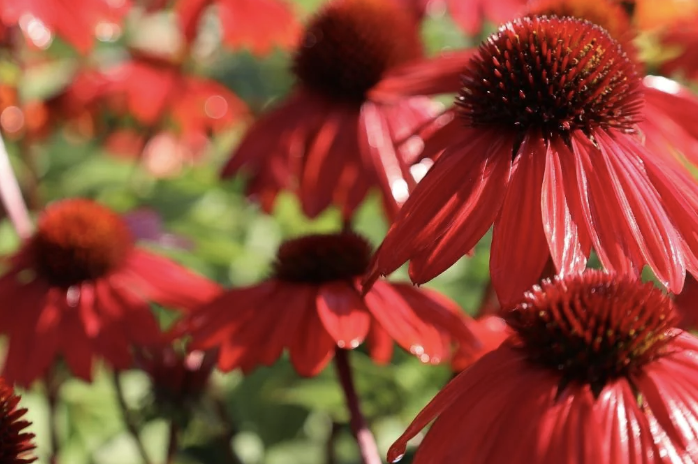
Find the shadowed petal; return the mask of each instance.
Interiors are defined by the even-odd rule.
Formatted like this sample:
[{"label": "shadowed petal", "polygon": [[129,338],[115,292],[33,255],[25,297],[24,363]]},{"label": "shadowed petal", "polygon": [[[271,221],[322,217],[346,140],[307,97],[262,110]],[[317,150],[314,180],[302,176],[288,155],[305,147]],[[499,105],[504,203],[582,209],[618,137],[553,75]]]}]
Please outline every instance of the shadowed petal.
[{"label": "shadowed petal", "polygon": [[628,156],[645,149],[632,139],[620,137],[617,144],[615,138],[600,130],[598,136],[601,148],[600,152],[605,159],[609,172],[613,178],[613,186],[617,185],[622,191],[618,193],[619,199],[622,194],[625,198],[623,212],[644,257],[663,285],[677,293],[682,289],[685,272],[680,240],[673,225],[667,216],[660,199],[649,181],[637,156]]},{"label": "shadowed petal", "polygon": [[506,193],[499,217],[495,221],[492,241],[490,261],[490,272],[492,283],[502,305],[517,299],[538,280],[550,255],[544,232],[541,211],[541,192],[545,168],[546,150],[542,138],[536,135],[526,137],[521,145]]},{"label": "shadowed petal", "polygon": [[490,146],[488,155],[473,180],[472,189],[467,196],[456,194],[459,209],[454,212],[449,226],[443,235],[434,237],[435,242],[428,248],[413,256],[410,266],[410,278],[417,283],[427,282],[441,273],[453,264],[452,256],[460,257],[468,253],[489,229],[499,212],[507,190],[511,168],[510,154],[511,146],[506,139],[500,139]]}]

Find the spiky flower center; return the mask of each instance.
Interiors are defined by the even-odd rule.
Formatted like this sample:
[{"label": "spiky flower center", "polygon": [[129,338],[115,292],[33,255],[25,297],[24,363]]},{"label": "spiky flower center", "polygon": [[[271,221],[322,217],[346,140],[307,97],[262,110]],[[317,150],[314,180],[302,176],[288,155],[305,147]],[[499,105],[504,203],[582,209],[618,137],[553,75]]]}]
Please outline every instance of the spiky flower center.
[{"label": "spiky flower center", "polygon": [[37,271],[52,284],[68,287],[86,280],[92,280],[103,276],[120,265],[133,245],[133,238],[126,224],[118,214],[99,204],[85,199],[72,199],[55,203],[46,209],[39,221],[37,231],[32,240],[31,244]]},{"label": "spiky flower center", "polygon": [[377,83],[388,69],[422,55],[416,20],[411,14],[390,1],[380,0],[333,0],[307,25],[302,42],[296,54],[293,70],[304,87],[335,99],[362,102],[367,91]]},{"label": "spiky flower center", "polygon": [[597,396],[609,381],[621,377],[630,377],[645,365],[663,354],[668,343],[674,336],[672,328],[677,319],[671,299],[650,283],[643,283],[628,277],[613,276],[599,271],[588,271],[583,274],[543,281],[541,285],[534,287],[508,315],[507,320],[516,333],[531,360],[562,373],[561,390],[571,382],[588,383]]},{"label": "spiky flower center", "polygon": [[344,280],[352,280],[364,274],[368,268],[372,250],[370,245],[364,238],[352,233],[341,233],[325,235],[310,235],[288,241],[282,244],[278,251],[273,271],[275,278],[293,283],[320,284],[333,281]]},{"label": "spiky flower center", "polygon": [[614,128],[624,132],[632,132],[639,119],[643,102],[640,79],[631,61],[617,42],[611,38],[605,30],[589,22],[572,18],[542,17],[525,17],[507,23],[485,41],[462,77],[463,86],[456,101],[461,116],[469,127],[494,126],[523,133],[537,129],[545,137],[562,136],[567,142],[573,131],[580,130],[591,137],[594,128]]},{"label": "spiky flower center", "polygon": [[26,409],[18,409],[20,397],[15,395],[13,389],[0,377],[0,463],[7,464],[27,464],[37,460],[29,454],[36,447],[32,444],[33,434],[22,432],[31,424],[27,421],[22,419],[26,412]]},{"label": "spiky flower center", "polygon": [[529,4],[528,10],[531,15],[542,16],[570,17],[588,21],[605,29],[611,37],[622,43],[632,35],[629,17],[623,7],[613,0],[597,0],[593,1],[581,0],[538,0]]}]

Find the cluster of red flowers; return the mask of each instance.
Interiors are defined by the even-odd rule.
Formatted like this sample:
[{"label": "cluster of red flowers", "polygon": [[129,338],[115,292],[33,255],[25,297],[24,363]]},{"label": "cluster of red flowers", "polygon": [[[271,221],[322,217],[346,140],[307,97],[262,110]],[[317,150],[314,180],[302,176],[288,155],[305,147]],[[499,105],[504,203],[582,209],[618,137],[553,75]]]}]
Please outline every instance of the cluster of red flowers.
[{"label": "cluster of red flowers", "polygon": [[[65,367],[75,376],[90,382],[97,359],[117,372],[135,367],[149,373],[160,405],[173,410],[199,398],[213,370],[249,372],[275,363],[286,354],[299,376],[316,376],[334,360],[352,417],[351,424],[365,464],[377,463],[376,448],[361,415],[346,354],[362,347],[377,365],[391,362],[395,344],[426,364],[448,363],[460,373],[425,408],[388,452],[391,463],[405,456],[408,441],[435,419],[415,454],[413,463],[698,463],[698,339],[686,331],[698,327],[694,296],[698,286],[698,96],[671,76],[698,80],[698,22],[664,12],[675,27],[653,31],[661,45],[680,49],[668,60],[655,64],[638,49],[637,35],[648,33],[648,2],[561,0],[328,0],[301,31],[289,4],[281,0],[177,0],[173,7],[182,40],[177,49],[161,53],[129,45],[128,58],[110,66],[85,66],[30,121],[13,88],[0,89],[0,126],[8,135],[42,137],[50,124],[90,120],[88,136],[101,134],[110,148],[135,152],[157,176],[177,172],[158,164],[160,155],[199,158],[210,137],[254,116],[244,101],[220,82],[191,72],[190,62],[205,10],[216,11],[225,45],[261,56],[278,47],[294,50],[290,67],[296,82],[289,96],[254,120],[222,169],[220,177],[245,176],[245,195],[270,214],[281,191],[294,193],[308,219],[335,207],[343,218],[336,232],[294,237],[280,244],[268,278],[257,284],[227,289],[141,246],[139,240],[154,238],[117,213],[90,198],[64,198],[37,209],[36,226],[14,254],[4,258],[0,282],[0,332],[9,339],[0,382],[0,463],[30,463],[33,447],[10,383],[28,387]],[[46,48],[57,34],[83,54],[92,50],[94,38],[119,27],[135,6],[129,1],[83,0],[70,5],[58,0],[0,0],[3,48],[17,51],[19,31],[33,47]],[[412,284],[428,283],[472,251],[492,227],[488,290],[476,320],[466,315],[452,300],[432,290],[380,279],[408,263]],[[441,7],[467,35],[483,34],[485,22],[501,24],[477,49],[452,50],[427,58],[420,34],[421,20]],[[391,227],[377,251],[353,227],[358,209],[375,189]],[[156,317],[152,304],[179,311],[181,317],[166,331]],[[3,186],[0,195],[8,213],[17,223],[17,197]],[[675,299],[640,278],[646,268]],[[453,105],[445,109],[431,97],[455,93]],[[169,7],[157,0],[147,6],[150,13]],[[99,121],[105,112],[118,121],[116,127]],[[0,183],[9,178],[0,162]]]}]

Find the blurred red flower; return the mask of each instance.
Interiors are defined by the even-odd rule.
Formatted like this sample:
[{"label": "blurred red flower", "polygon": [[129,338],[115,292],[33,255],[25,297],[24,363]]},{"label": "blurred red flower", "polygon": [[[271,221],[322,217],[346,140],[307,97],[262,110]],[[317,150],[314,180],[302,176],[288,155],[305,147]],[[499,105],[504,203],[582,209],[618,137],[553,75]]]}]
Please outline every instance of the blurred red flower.
[{"label": "blurred red flower", "polygon": [[192,42],[196,37],[203,12],[210,6],[214,5],[221,25],[224,43],[234,49],[247,48],[256,55],[264,55],[268,53],[276,46],[286,49],[295,45],[299,36],[300,27],[295,17],[291,4],[284,0],[179,0],[175,7],[181,27],[188,42]]},{"label": "blurred red flower", "polygon": [[490,263],[491,278],[499,299],[507,303],[516,298],[540,276],[550,256],[560,274],[583,270],[592,247],[605,268],[622,273],[637,273],[647,264],[671,291],[680,291],[686,270],[698,273],[698,241],[693,233],[698,227],[698,187],[688,171],[673,157],[650,152],[634,134],[642,117],[643,85],[633,63],[617,43],[600,27],[572,18],[527,17],[507,24],[487,40],[463,72],[463,83],[456,101],[455,118],[436,133],[433,147],[428,143],[423,156],[431,156],[448,146],[409,198],[376,255],[368,281],[391,272],[409,259],[411,280],[420,284],[438,275],[469,251],[494,223]]},{"label": "blurred red flower", "polygon": [[195,351],[188,353],[183,353],[171,346],[159,344],[146,347],[137,347],[134,356],[134,366],[146,373],[151,379],[155,401],[165,411],[176,411],[188,406],[192,406],[198,399],[205,389],[216,362],[216,353],[212,351],[207,352]]},{"label": "blurred red flower", "polygon": [[135,247],[131,233],[120,216],[103,206],[89,200],[71,199],[54,203],[47,208],[39,219],[37,231],[8,262],[10,268],[0,278],[0,299],[7,302],[0,310],[0,326],[10,341],[3,373],[7,380],[25,386],[44,375],[59,354],[63,357],[74,374],[86,380],[90,380],[94,357],[101,356],[115,368],[126,369],[132,365],[130,344],[146,345],[158,342],[161,338],[159,326],[148,305],[151,301],[170,308],[189,309],[211,300],[220,291],[217,285],[190,272],[169,260]]},{"label": "blurred red flower", "polygon": [[672,57],[662,63],[660,69],[663,74],[669,76],[675,74],[682,75],[690,79],[698,80],[698,15],[692,14],[690,18],[675,22],[672,26],[663,30],[660,36],[662,45],[664,46]]},{"label": "blurred red flower", "polygon": [[18,409],[18,405],[21,398],[15,394],[11,385],[8,385],[4,379],[0,377],[0,438],[0,462],[4,464],[28,464],[36,461],[36,458],[30,456],[35,447],[32,442],[34,434],[22,432],[32,424],[23,418],[28,409]]},{"label": "blurred red flower", "polygon": [[454,21],[467,35],[476,35],[482,30],[485,20],[498,24],[513,19],[523,13],[527,0],[402,0],[395,0],[414,11],[420,17],[431,11],[447,10]]},{"label": "blurred red flower", "polygon": [[527,293],[506,317],[516,334],[454,379],[426,406],[390,450],[387,460],[394,463],[405,451],[407,442],[436,418],[417,450],[413,463],[557,464],[562,463],[685,463],[698,461],[698,339],[672,326],[675,317],[671,300],[651,283],[643,284],[629,277],[618,278],[595,270],[584,274],[544,282]]},{"label": "blurred red flower", "polygon": [[272,365],[287,348],[292,363],[300,375],[309,376],[317,375],[332,358],[336,348],[354,349],[366,340],[371,357],[378,363],[387,363],[391,360],[394,341],[426,363],[437,363],[448,360],[455,345],[478,350],[480,346],[468,327],[469,322],[453,302],[432,291],[417,289],[407,284],[379,282],[363,298],[358,288],[358,280],[365,270],[370,258],[370,246],[364,239],[354,234],[344,233],[332,235],[310,235],[286,242],[279,249],[272,277],[258,285],[230,290],[202,308],[185,317],[177,326],[176,333],[191,337],[190,349],[201,350],[219,348],[218,367],[225,372],[239,367],[247,373],[259,365]]},{"label": "blurred red flower", "polygon": [[305,214],[313,218],[332,204],[340,208],[345,219],[349,219],[372,187],[380,187],[386,211],[393,215],[416,181],[410,169],[414,156],[413,149],[395,150],[394,143],[410,136],[413,131],[436,115],[432,100],[421,96],[396,99],[388,103],[369,97],[370,91],[388,70],[422,55],[416,20],[410,13],[392,3],[381,0],[332,0],[308,23],[302,44],[296,51],[293,69],[299,84],[288,99],[259,119],[250,129],[223,170],[224,178],[245,171],[250,177],[246,193],[256,197],[266,211],[271,210],[278,191],[288,189],[298,193]]},{"label": "blurred red flower", "polygon": [[132,4],[129,0],[72,0],[68,2],[61,0],[1,0],[0,5],[0,19],[6,26],[19,25],[27,38],[34,44],[42,48],[48,45],[54,32],[70,43],[78,50],[83,53],[89,51],[93,44],[95,35],[99,34],[99,28],[120,23]]},{"label": "blurred red flower", "polygon": [[176,60],[133,51],[133,58],[106,70],[104,74],[108,82],[102,94],[115,108],[133,116],[139,122],[146,126],[153,126],[159,123],[170,122],[183,134],[216,132],[231,125],[247,115],[247,108],[244,102],[220,83],[204,77],[186,74]]}]

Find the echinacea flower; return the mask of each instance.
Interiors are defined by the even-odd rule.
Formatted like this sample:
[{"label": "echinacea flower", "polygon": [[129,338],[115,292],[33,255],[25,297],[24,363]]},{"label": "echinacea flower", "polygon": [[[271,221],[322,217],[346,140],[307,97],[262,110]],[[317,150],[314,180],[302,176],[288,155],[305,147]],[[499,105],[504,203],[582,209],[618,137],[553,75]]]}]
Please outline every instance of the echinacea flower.
[{"label": "echinacea flower", "polygon": [[630,277],[619,277],[590,270],[585,274],[547,280],[526,293],[506,317],[515,334],[495,350],[482,358],[449,383],[420,413],[389,451],[388,462],[395,462],[405,451],[407,442],[432,420],[436,419],[417,450],[413,464],[505,464],[609,464],[642,463],[647,464],[691,463],[698,461],[698,338],[673,327],[675,316],[671,299],[650,283],[642,283]]},{"label": "echinacea flower", "polygon": [[37,460],[33,456],[32,458],[31,453],[35,448],[32,442],[34,435],[23,431],[31,424],[23,418],[27,411],[26,409],[17,409],[21,398],[15,394],[11,385],[8,385],[4,379],[0,377],[0,462],[4,464],[28,464]]},{"label": "echinacea flower", "polygon": [[494,288],[503,304],[516,299],[538,279],[550,257],[559,274],[574,273],[584,269],[592,247],[605,268],[622,274],[639,272],[647,264],[663,284],[675,292],[681,290],[686,270],[698,273],[698,241],[693,233],[698,228],[698,185],[675,158],[650,152],[635,133],[643,107],[642,80],[620,45],[598,26],[575,18],[527,17],[505,24],[484,43],[463,73],[463,84],[456,101],[456,117],[435,135],[447,147],[404,205],[374,259],[367,282],[391,272],[410,259],[410,276],[414,283],[424,283],[439,274],[468,252],[494,224],[489,268]]},{"label": "echinacea flower", "polygon": [[370,356],[378,363],[390,362],[394,341],[426,363],[437,363],[447,360],[456,345],[478,349],[479,345],[466,325],[467,319],[450,300],[434,292],[415,288],[407,284],[380,281],[363,298],[357,284],[370,261],[371,247],[363,238],[351,233],[326,235],[310,235],[287,241],[279,249],[272,276],[260,284],[229,290],[210,303],[186,316],[178,325],[175,333],[191,337],[190,349],[198,350],[219,349],[218,368],[225,372],[239,367],[246,373],[260,365],[272,365],[287,348],[292,363],[298,373],[304,376],[313,376],[319,373],[333,357],[336,348],[354,349],[366,340]]},{"label": "echinacea flower", "polygon": [[298,83],[291,96],[277,107],[261,117],[250,129],[223,170],[224,178],[242,171],[250,176],[246,193],[257,198],[266,211],[270,211],[279,190],[291,190],[298,194],[305,214],[313,218],[333,203],[348,220],[371,188],[380,187],[386,211],[392,216],[416,181],[410,167],[413,155],[409,150],[396,150],[393,143],[410,135],[417,128],[435,115],[435,104],[426,97],[418,96],[399,99],[386,103],[369,97],[370,91],[390,69],[422,55],[416,19],[411,14],[391,1],[377,0],[332,0],[307,25],[302,43],[296,51],[293,67]]},{"label": "echinacea flower", "polygon": [[133,238],[122,218],[104,206],[86,199],[69,199],[50,204],[40,217],[36,231],[15,255],[6,260],[9,268],[0,278],[0,300],[5,302],[0,309],[0,330],[8,336],[9,344],[3,375],[9,381],[25,386],[46,373],[54,361],[61,356],[75,375],[86,380],[90,379],[94,359],[100,356],[117,369],[126,369],[132,365],[131,344],[146,345],[157,343],[162,338],[158,324],[150,309],[149,302],[154,302],[169,308],[189,309],[212,299],[220,291],[217,285],[192,273],[170,261],[135,246]]},{"label": "echinacea flower", "polygon": [[178,0],[174,7],[187,42],[191,42],[196,38],[203,12],[210,6],[214,5],[221,25],[224,43],[234,49],[247,48],[256,55],[264,55],[270,52],[275,45],[284,48],[290,48],[296,43],[300,28],[290,4],[285,0]]},{"label": "echinacea flower", "polygon": [[109,28],[121,21],[131,6],[131,2],[127,0],[116,2],[105,0],[73,0],[66,2],[59,0],[3,0],[0,4],[0,20],[6,25],[19,25],[27,38],[38,47],[44,48],[50,44],[53,32],[70,43],[79,51],[83,53],[89,51],[100,29]]}]

